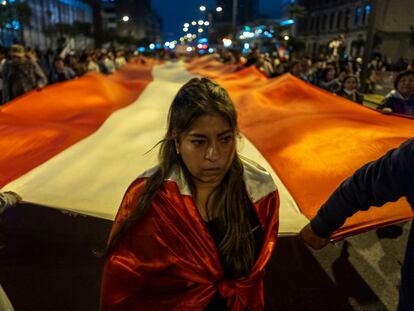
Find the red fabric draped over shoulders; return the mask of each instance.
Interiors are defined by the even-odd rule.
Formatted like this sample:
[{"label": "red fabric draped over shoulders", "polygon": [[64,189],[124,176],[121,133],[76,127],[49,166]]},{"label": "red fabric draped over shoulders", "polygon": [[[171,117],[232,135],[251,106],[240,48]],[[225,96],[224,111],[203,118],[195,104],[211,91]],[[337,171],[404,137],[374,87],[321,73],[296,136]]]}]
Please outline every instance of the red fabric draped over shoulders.
[{"label": "red fabric draped over shoulders", "polygon": [[[279,198],[276,190],[268,194],[254,204],[265,233],[265,238],[260,255],[251,272],[244,279],[224,280],[217,248],[190,195],[181,195],[177,182],[167,180],[157,192],[148,211],[138,223],[121,237],[107,258],[104,268],[101,293],[101,310],[203,310],[218,291],[223,296],[228,298],[229,310],[243,310],[246,306],[251,310],[263,310],[263,280],[264,268],[272,253],[277,238]],[[111,235],[131,212],[134,208],[147,179],[139,178],[130,186],[125,195],[114,224]]]}]

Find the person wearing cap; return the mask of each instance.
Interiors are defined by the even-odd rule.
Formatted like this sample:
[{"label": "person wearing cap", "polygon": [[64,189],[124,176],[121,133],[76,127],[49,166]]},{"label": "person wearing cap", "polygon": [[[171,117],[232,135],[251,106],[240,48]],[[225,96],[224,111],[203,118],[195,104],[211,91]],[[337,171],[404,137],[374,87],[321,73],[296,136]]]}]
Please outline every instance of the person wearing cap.
[{"label": "person wearing cap", "polygon": [[407,115],[414,116],[414,71],[413,70],[409,71],[405,71],[399,74],[396,78],[394,84],[395,89],[386,96],[382,104],[378,106],[377,110],[378,109],[385,113],[394,113],[403,114]]},{"label": "person wearing cap", "polygon": [[41,88],[47,84],[48,80],[38,64],[26,58],[24,46],[16,44],[11,46],[9,53],[11,58],[11,60],[6,61],[2,72],[3,86],[3,103],[7,102],[32,90]]}]

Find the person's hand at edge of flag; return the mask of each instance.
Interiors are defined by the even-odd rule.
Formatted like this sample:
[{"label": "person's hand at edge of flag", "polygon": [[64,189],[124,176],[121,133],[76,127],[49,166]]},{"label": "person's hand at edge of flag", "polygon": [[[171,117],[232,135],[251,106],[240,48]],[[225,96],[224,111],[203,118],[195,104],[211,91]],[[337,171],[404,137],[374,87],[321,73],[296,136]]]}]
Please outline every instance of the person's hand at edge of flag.
[{"label": "person's hand at edge of flag", "polygon": [[15,198],[16,202],[15,204],[22,202],[22,197],[16,193],[12,191],[7,191],[4,193],[12,195]]},{"label": "person's hand at edge of flag", "polygon": [[299,238],[307,245],[316,250],[321,249],[327,245],[330,241],[330,239],[328,238],[324,238],[317,235],[312,228],[310,223],[303,227],[299,234]]}]

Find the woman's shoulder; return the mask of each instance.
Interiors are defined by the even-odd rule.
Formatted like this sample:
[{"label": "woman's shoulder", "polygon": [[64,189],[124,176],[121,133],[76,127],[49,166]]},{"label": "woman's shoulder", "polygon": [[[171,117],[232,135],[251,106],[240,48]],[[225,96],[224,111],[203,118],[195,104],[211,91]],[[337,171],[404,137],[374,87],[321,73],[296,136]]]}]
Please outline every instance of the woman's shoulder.
[{"label": "woman's shoulder", "polygon": [[244,179],[246,186],[248,192],[253,201],[256,202],[265,197],[271,193],[275,192],[277,189],[276,185],[271,175],[267,170],[257,163],[245,157],[241,157],[242,162],[244,169]]}]

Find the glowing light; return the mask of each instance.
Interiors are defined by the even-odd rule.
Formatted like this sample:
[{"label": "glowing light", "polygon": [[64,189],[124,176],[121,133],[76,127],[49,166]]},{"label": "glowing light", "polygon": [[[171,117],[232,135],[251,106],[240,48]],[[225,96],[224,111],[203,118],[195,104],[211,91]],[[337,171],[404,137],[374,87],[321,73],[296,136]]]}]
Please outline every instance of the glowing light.
[{"label": "glowing light", "polygon": [[185,27],[184,29],[183,27],[183,32],[187,32],[189,29]]},{"label": "glowing light", "polygon": [[210,25],[209,21],[205,21],[204,24],[205,26],[209,26]]},{"label": "glowing light", "polygon": [[198,26],[199,24],[200,26],[204,24],[204,21],[203,20],[199,20],[198,22]]},{"label": "glowing light", "polygon": [[288,41],[290,38],[287,34],[285,37],[284,35],[284,40]]},{"label": "glowing light", "polygon": [[124,22],[128,22],[130,18],[128,17],[130,16],[123,16],[122,19]]},{"label": "glowing light", "polygon": [[232,41],[231,39],[223,38],[222,40],[224,47],[228,47],[232,45]]},{"label": "glowing light", "polygon": [[292,19],[288,19],[280,22],[280,26],[285,26],[294,24],[296,22]]},{"label": "glowing light", "polygon": [[200,27],[198,30],[199,33],[202,33],[203,31],[202,27],[201,29]]},{"label": "glowing light", "polygon": [[186,28],[187,28],[191,25],[188,23],[184,23],[183,27]]},{"label": "glowing light", "polygon": [[202,5],[202,6],[199,7],[200,11],[206,11],[206,7]]},{"label": "glowing light", "polygon": [[4,6],[8,5],[7,4],[7,0],[6,2],[5,0],[0,3]]},{"label": "glowing light", "polygon": [[187,52],[191,52],[192,50],[192,48],[191,47],[187,47],[186,51],[187,49]]},{"label": "glowing light", "polygon": [[169,47],[170,47],[170,42],[165,42],[164,46]]},{"label": "glowing light", "polygon": [[155,44],[154,43],[150,43],[152,44],[149,44],[149,48],[152,50],[156,49],[155,48]]},{"label": "glowing light", "polygon": [[192,21],[191,24],[192,25],[194,26],[198,23],[196,21]]},{"label": "glowing light", "polygon": [[222,6],[221,8],[220,6],[216,8],[217,13],[218,12],[222,12],[223,8],[222,10]]},{"label": "glowing light", "polygon": [[190,34],[189,32],[186,36],[188,37],[186,38],[191,38],[192,36],[191,32]]},{"label": "glowing light", "polygon": [[214,49],[213,48],[209,48],[208,51],[209,53],[213,53],[214,51]]}]

